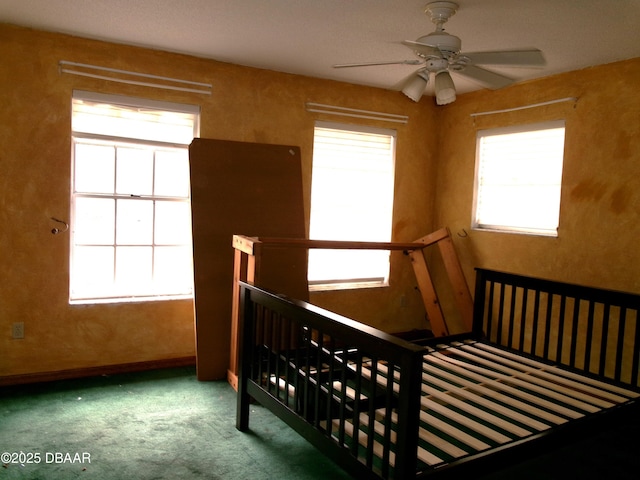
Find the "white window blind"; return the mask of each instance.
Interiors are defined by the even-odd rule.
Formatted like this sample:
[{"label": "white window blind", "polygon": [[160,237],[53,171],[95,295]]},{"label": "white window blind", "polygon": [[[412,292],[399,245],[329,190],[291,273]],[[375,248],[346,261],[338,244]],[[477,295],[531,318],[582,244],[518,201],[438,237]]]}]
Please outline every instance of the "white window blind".
[{"label": "white window blind", "polygon": [[[361,241],[391,241],[395,150],[395,131],[328,123],[318,121],[314,130],[311,205],[310,238],[315,239]],[[389,251],[317,250],[311,249],[309,253],[309,282],[311,287],[321,285],[342,288],[381,285],[387,282],[389,271]]]},{"label": "white window blind", "polygon": [[523,126],[478,131],[477,135],[475,196],[473,224],[473,228],[556,236],[559,224],[560,202],[565,129],[563,120]]},{"label": "white window blind", "polygon": [[190,144],[199,128],[199,107],[195,106],[127,97],[101,94],[81,91],[74,91],[72,110],[72,128],[74,132],[124,138],[128,138],[186,145]]},{"label": "white window blind", "polygon": [[70,298],[72,302],[116,301],[170,298],[193,295],[193,279],[188,145],[198,133],[198,107],[79,92],[74,92],[72,111],[73,146],[72,153],[72,184]]}]

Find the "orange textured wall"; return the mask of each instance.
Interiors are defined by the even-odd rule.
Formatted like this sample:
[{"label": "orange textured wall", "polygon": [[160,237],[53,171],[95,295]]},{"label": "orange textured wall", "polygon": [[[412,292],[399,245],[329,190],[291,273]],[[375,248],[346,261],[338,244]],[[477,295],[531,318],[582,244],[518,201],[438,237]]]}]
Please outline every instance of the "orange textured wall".
[{"label": "orange textured wall", "polygon": [[[242,141],[298,145],[302,151],[306,217],[308,223],[312,139],[315,119],[396,128],[398,132],[394,240],[410,241],[431,231],[436,171],[432,146],[435,142],[434,117],[436,110],[429,98],[415,104],[396,92],[231,65],[200,58],[43,32],[0,24],[0,199],[0,276],[0,376],[17,375],[194,356],[193,301],[182,301],[79,306],[68,305],[68,276],[69,236],[49,233],[57,225],[49,218],[69,219],[70,171],[70,112],[72,91],[76,89],[201,105],[201,137]],[[315,295],[317,303],[393,331],[423,326],[424,314],[407,259],[394,256],[392,267],[392,287],[361,292],[355,297],[340,293]],[[60,73],[58,66],[60,60],[90,64],[214,84],[211,96],[135,86]],[[311,114],[304,109],[307,101],[410,116],[406,125]],[[11,323],[19,321],[25,323],[25,339],[11,339]],[[380,298],[386,303],[382,309],[375,305]],[[401,307],[400,296],[407,297]]]},{"label": "orange textured wall", "polygon": [[[467,237],[456,236],[456,243],[469,284],[474,284],[474,267],[483,267],[599,287],[640,293],[640,221],[640,58],[608,65],[590,68],[517,85],[494,92],[482,91],[466,95],[442,111],[435,217],[436,224],[447,225],[455,232],[468,231]],[[559,231],[557,238],[476,231],[470,229],[472,211],[476,132],[480,129],[538,122],[563,118],[566,122],[565,147]],[[470,114],[524,106],[574,96],[577,101],[471,118]]]},{"label": "orange textured wall", "polygon": [[[248,68],[188,56],[0,25],[0,222],[0,376],[24,374],[176,358],[194,355],[193,301],[77,306],[68,305],[68,235],[51,235],[52,217],[68,219],[70,175],[70,102],[73,88],[201,105],[201,137],[243,141],[297,145],[301,147],[305,215],[308,222],[313,125],[316,119],[397,128],[396,185],[393,240],[410,241],[445,225],[450,228],[470,286],[474,281],[473,268],[478,266],[640,293],[640,250],[636,249],[640,208],[640,59],[564,74],[495,91],[481,91],[460,96],[452,105],[436,108],[429,97],[415,104],[396,92]],[[547,120],[566,118],[567,130],[559,238],[549,238],[470,231],[476,129]],[[392,255],[391,288],[311,294],[312,302],[389,331],[424,327],[424,312],[409,263],[400,253]],[[208,96],[128,85],[59,73],[60,59],[210,83],[214,94]],[[409,115],[407,126],[307,113],[305,101]],[[472,119],[470,113],[514,107],[571,96],[579,97],[577,104],[567,103]],[[25,322],[25,340],[11,340],[11,323]]]}]

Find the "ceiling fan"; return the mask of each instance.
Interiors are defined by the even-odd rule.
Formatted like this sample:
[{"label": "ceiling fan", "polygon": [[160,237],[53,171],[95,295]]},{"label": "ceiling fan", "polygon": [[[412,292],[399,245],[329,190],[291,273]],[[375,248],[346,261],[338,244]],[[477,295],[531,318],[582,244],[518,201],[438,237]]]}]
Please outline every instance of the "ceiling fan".
[{"label": "ceiling fan", "polygon": [[444,24],[455,14],[459,7],[454,1],[435,1],[426,5],[425,12],[436,26],[436,30],[413,41],[406,40],[401,43],[412,49],[419,58],[411,60],[364,63],[337,64],[333,68],[340,68],[397,64],[414,65],[424,65],[411,75],[401,91],[416,103],[426,90],[430,77],[434,76],[434,88],[437,105],[445,105],[456,100],[456,91],[450,72],[464,76],[490,89],[498,89],[514,83],[514,79],[478,66],[483,65],[526,67],[539,67],[545,65],[545,59],[540,50],[534,49],[461,53],[461,39],[444,31]]}]

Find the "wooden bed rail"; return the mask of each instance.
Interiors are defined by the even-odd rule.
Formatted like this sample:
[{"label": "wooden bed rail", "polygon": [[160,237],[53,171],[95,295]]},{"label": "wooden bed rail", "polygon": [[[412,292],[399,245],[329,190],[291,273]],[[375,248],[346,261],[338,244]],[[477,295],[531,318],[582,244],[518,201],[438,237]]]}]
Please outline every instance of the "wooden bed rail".
[{"label": "wooden bed rail", "polygon": [[316,240],[293,238],[265,237],[252,237],[238,234],[233,236],[234,260],[230,363],[227,376],[230,384],[237,389],[237,377],[238,355],[237,356],[239,305],[239,280],[254,285],[259,285],[261,256],[265,248],[341,249],[354,250],[384,250],[405,252],[410,258],[418,286],[429,321],[433,335],[437,337],[449,335],[449,331],[433,281],[430,274],[425,255],[425,248],[437,245],[451,286],[453,290],[457,307],[467,331],[471,331],[473,315],[473,300],[453,244],[449,230],[445,227],[412,242],[375,242]]},{"label": "wooden bed rail", "polygon": [[640,387],[640,295],[569,284],[483,269],[476,269],[476,282],[474,324],[475,335],[483,335],[491,342],[590,374],[594,374],[631,387]]},{"label": "wooden bed rail", "polygon": [[[310,442],[357,478],[413,478],[416,471],[421,390],[422,360],[427,349],[302,301],[284,298],[240,281],[241,308],[240,337],[240,374],[238,388],[236,427],[243,432],[249,428],[250,397],[254,399],[274,413]],[[375,431],[376,435],[364,433]]]}]

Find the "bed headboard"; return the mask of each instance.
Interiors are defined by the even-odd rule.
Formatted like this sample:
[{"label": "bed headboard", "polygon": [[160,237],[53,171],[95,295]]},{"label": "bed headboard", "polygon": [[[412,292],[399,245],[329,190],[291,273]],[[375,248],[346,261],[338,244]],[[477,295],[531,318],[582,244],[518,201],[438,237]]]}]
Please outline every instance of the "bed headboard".
[{"label": "bed headboard", "polygon": [[587,373],[601,375],[625,385],[640,387],[639,369],[640,359],[640,295],[588,287],[477,268],[473,328],[475,334],[483,336],[494,343]]}]

